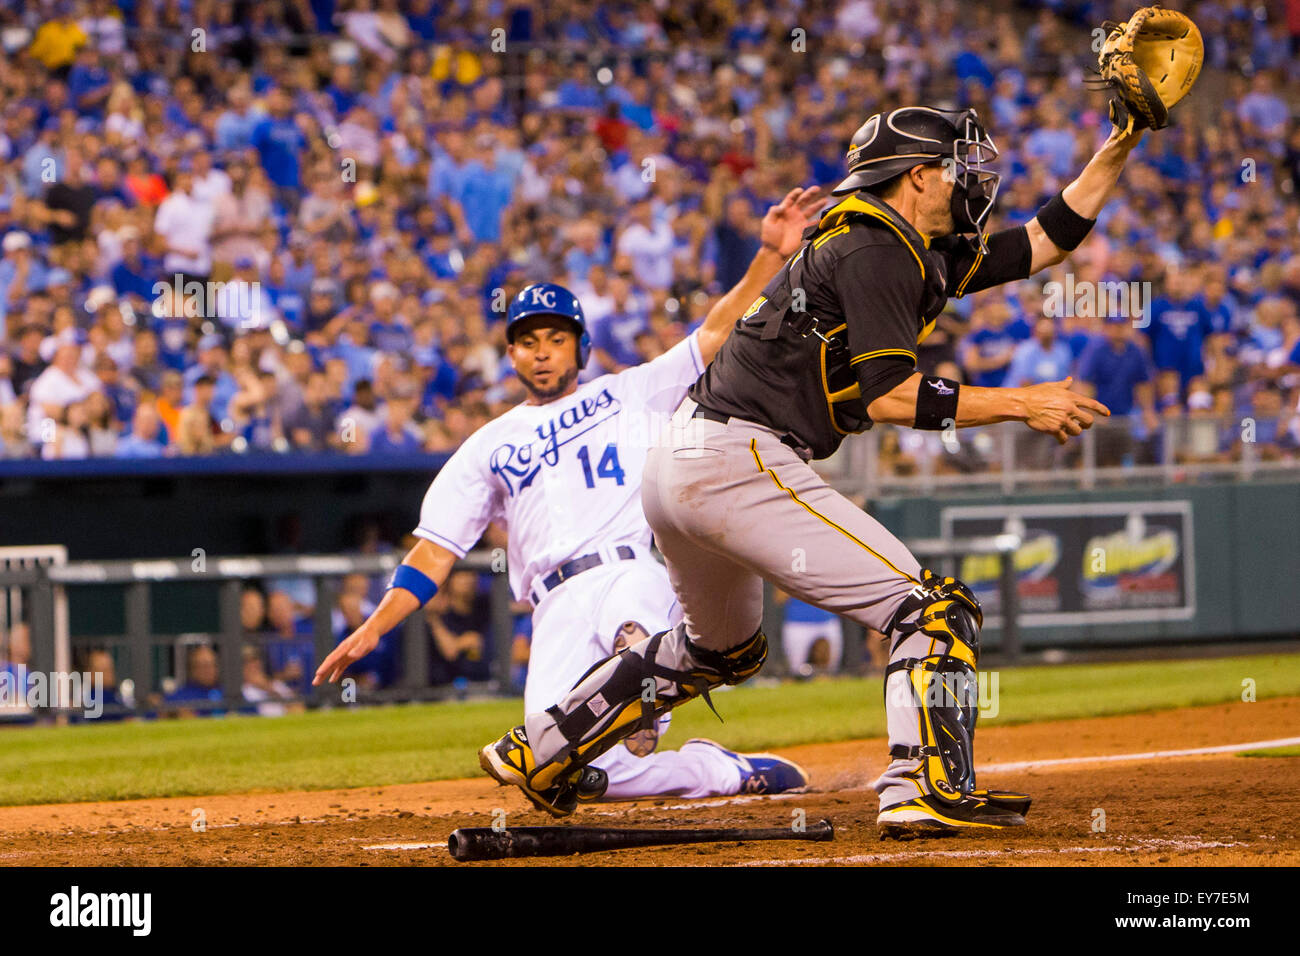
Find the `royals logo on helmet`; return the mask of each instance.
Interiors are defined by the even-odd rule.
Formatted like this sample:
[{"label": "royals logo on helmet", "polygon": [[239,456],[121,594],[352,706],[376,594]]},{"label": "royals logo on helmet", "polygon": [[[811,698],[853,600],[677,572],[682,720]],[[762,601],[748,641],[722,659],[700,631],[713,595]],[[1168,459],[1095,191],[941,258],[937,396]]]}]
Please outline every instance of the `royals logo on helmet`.
[{"label": "royals logo on helmet", "polygon": [[554,291],[543,286],[533,286],[528,291],[531,295],[531,304],[536,305],[540,305],[547,308],[556,308],[556,297]]}]

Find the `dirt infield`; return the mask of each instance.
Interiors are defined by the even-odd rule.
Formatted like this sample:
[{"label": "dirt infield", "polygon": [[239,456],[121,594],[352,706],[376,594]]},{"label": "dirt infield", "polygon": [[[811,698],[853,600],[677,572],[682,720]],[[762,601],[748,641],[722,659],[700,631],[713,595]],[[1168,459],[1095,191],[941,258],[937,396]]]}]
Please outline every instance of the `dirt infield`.
[{"label": "dirt infield", "polygon": [[[580,810],[573,821],[589,825],[701,827],[732,826],[788,826],[800,810],[809,822],[829,817],[837,829],[833,843],[757,842],[643,849],[490,865],[761,865],[782,864],[1165,865],[1299,865],[1300,841],[1292,822],[1295,795],[1300,789],[1300,758],[1241,758],[1232,753],[1026,767],[1027,762],[1233,745],[1300,735],[1300,697],[1119,717],[1075,720],[980,731],[977,752],[983,786],[1025,790],[1035,798],[1025,829],[904,843],[879,841],[875,826],[876,799],[866,785],[884,766],[885,743],[872,740],[802,746],[782,751],[812,772],[813,791],[774,798],[742,797],[697,801],[671,799],[598,805]],[[94,866],[189,865],[489,865],[456,863],[446,854],[446,836],[457,827],[491,825],[494,810],[505,810],[509,826],[552,823],[514,791],[477,779],[334,791],[248,794],[0,808],[0,865]]]}]

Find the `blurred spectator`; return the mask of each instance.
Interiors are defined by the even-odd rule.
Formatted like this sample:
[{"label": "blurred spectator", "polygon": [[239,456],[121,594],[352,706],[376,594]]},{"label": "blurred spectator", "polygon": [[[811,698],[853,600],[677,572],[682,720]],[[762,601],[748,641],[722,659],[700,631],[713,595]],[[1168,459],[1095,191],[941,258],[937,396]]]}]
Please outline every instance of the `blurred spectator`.
[{"label": "blurred spectator", "polygon": [[220,684],[219,662],[216,652],[208,645],[194,645],[187,649],[185,668],[185,682],[164,697],[164,703],[181,706],[173,708],[176,713],[183,715],[217,716],[226,713],[222,708],[186,708],[186,704],[216,704],[222,702],[224,697]]},{"label": "blurred spectator", "polygon": [[781,594],[784,599],[784,615],[781,638],[790,673],[797,678],[838,673],[842,659],[844,638],[843,622],[840,616]]},{"label": "blurred spectator", "polygon": [[674,242],[672,229],[666,221],[656,220],[650,199],[643,199],[633,205],[628,224],[619,236],[617,244],[617,253],[630,258],[636,280],[646,289],[667,289],[673,284],[673,264],[672,257]]},{"label": "blurred spectator", "polygon": [[[370,585],[365,575],[351,573],[341,580],[337,606],[332,610],[331,625],[337,642],[344,640],[360,626],[374,610],[376,605],[369,594]],[[349,675],[355,678],[360,686],[368,690],[381,690],[394,684],[398,670],[398,657],[401,641],[401,628],[397,627],[381,636],[379,644],[368,656],[349,669]]]},{"label": "blurred spectator", "polygon": [[80,402],[101,387],[98,379],[80,363],[81,348],[73,342],[65,342],[57,347],[50,365],[32,381],[29,391],[28,435],[34,442],[47,443],[53,441],[54,423],[65,420],[65,410],[69,405]]},{"label": "blurred spectator", "polygon": [[1102,466],[1118,466],[1134,451],[1133,431],[1123,420],[1140,412],[1142,417],[1139,427],[1151,433],[1159,426],[1156,412],[1152,369],[1149,354],[1133,340],[1131,320],[1124,316],[1110,316],[1105,319],[1104,333],[1086,348],[1079,360],[1078,374],[1080,391],[1091,395],[1110,409],[1111,420],[1101,419],[1097,434],[1097,465]]},{"label": "blurred spectator", "polygon": [[1005,302],[993,298],[976,306],[973,313],[970,329],[957,350],[969,383],[982,387],[998,387],[1004,385],[1007,371],[1017,348],[1018,340],[1011,327],[1011,311]]},{"label": "blurred spectator", "polygon": [[78,242],[85,237],[92,210],[99,196],[97,188],[87,181],[85,165],[80,152],[68,150],[59,170],[59,179],[50,185],[45,194],[44,207],[50,241],[56,245],[71,242]]},{"label": "blurred spectator", "polygon": [[212,411],[212,405],[215,382],[210,376],[203,375],[194,383],[193,400],[181,412],[178,423],[178,432],[176,440],[177,452],[182,455],[202,455],[211,454],[219,448],[229,447],[234,435],[223,432]]},{"label": "blurred spectator", "polygon": [[1145,331],[1151,342],[1153,363],[1156,369],[1177,371],[1183,389],[1193,378],[1204,373],[1203,357],[1204,339],[1212,332],[1210,312],[1201,296],[1196,293],[1196,276],[1185,270],[1170,270],[1166,276],[1166,292],[1154,299],[1150,306],[1150,320]]},{"label": "blurred spectator", "polygon": [[88,457],[115,457],[120,433],[116,424],[117,418],[113,406],[104,391],[91,393],[82,405],[86,420],[85,434],[88,444]]},{"label": "blurred spectator", "polygon": [[412,417],[417,404],[412,392],[408,389],[392,397],[385,403],[382,424],[370,435],[370,452],[378,454],[401,452],[417,452],[421,450],[423,439],[421,431],[415,424]]},{"label": "blurred spectator", "polygon": [[[100,687],[97,691],[99,704],[106,712],[109,708],[122,707],[125,703],[119,689],[114,659],[111,653],[102,647],[91,650],[87,655],[84,670],[91,680],[100,682]],[[123,719],[126,715],[104,712],[96,719],[110,722]]]},{"label": "blurred spectator", "polygon": [[231,162],[226,170],[229,181],[228,187],[213,198],[212,255],[215,264],[233,265],[236,260],[246,257],[255,261],[263,254],[267,231],[272,225],[272,208],[268,191],[253,183],[250,168],[244,159],[240,158]]},{"label": "blurred spectator", "polygon": [[256,713],[261,716],[281,716],[294,710],[301,710],[303,705],[295,700],[293,689],[282,681],[273,679],[266,673],[261,654],[256,647],[247,646],[242,649],[242,695],[244,700],[256,705]]},{"label": "blurred spectator", "polygon": [[340,414],[337,423],[337,429],[346,450],[353,453],[365,453],[371,449],[371,436],[384,427],[385,416],[379,412],[371,382],[365,378],[355,384],[352,404]]},{"label": "blurred spectator", "polygon": [[42,440],[42,458],[48,460],[62,460],[83,459],[90,456],[90,444],[88,434],[88,422],[85,405],[81,402],[73,402],[61,409],[44,424],[53,426],[49,440]]},{"label": "blurred spectator", "polygon": [[242,631],[245,636],[259,636],[266,627],[266,600],[263,591],[254,584],[246,584],[241,591],[240,612],[240,623]]},{"label": "blurred spectator", "polygon": [[531,654],[532,624],[531,605],[526,602],[518,602],[511,607],[513,615],[513,631],[511,647],[511,693],[522,695],[526,686],[529,662]]},{"label": "blurred spectator", "polygon": [[330,447],[336,436],[335,425],[336,415],[332,408],[327,389],[327,380],[322,372],[310,372],[302,403],[295,412],[285,418],[286,435],[296,450],[318,452]]},{"label": "blurred spectator", "polygon": [[31,457],[32,447],[26,436],[23,406],[17,402],[0,406],[0,459],[11,460]]},{"label": "blurred spectator", "polygon": [[1008,388],[1062,380],[1070,374],[1072,359],[1070,348],[1058,337],[1055,319],[1040,316],[1034,324],[1034,337],[1015,346],[1002,384]]},{"label": "blurred spectator", "polygon": [[9,311],[18,308],[27,296],[45,287],[47,271],[42,261],[33,254],[31,237],[25,232],[15,230],[6,234],[0,246],[3,250],[4,256],[0,263],[0,317],[4,317]]},{"label": "blurred spectator", "polygon": [[163,456],[166,452],[164,445],[158,440],[163,426],[155,406],[148,404],[141,404],[137,408],[133,417],[131,432],[116,443],[115,456],[119,458],[151,458]]},{"label": "blurred spectator", "polygon": [[42,334],[40,327],[33,325],[27,325],[22,327],[17,336],[17,347],[13,353],[10,368],[9,380],[15,394],[23,394],[29,382],[40,376],[48,364],[40,357],[39,350]]},{"label": "blurred spectator", "polygon": [[9,624],[7,631],[0,631],[0,679],[5,685],[6,694],[0,701],[0,720],[7,722],[28,722],[33,719],[32,711],[27,702],[31,676],[28,671],[31,654],[30,633],[28,625],[20,620]]},{"label": "blurred spectator", "polygon": [[26,681],[26,669],[30,661],[31,650],[29,629],[27,624],[20,620],[9,624],[7,631],[0,631],[0,674],[20,683]]},{"label": "blurred spectator", "polygon": [[268,638],[265,645],[269,672],[274,680],[282,681],[302,696],[310,695],[311,678],[314,674],[314,644],[312,640],[313,628],[311,618],[300,614],[290,593],[280,590],[271,590],[267,599],[266,619],[268,630]]},{"label": "blurred spectator", "polygon": [[201,201],[193,195],[194,181],[192,160],[186,158],[180,162],[171,193],[159,205],[153,226],[156,233],[164,239],[166,253],[163,259],[163,268],[168,275],[181,275],[183,283],[192,280],[206,282],[211,271],[212,261],[211,239],[213,229],[214,215],[211,202]]},{"label": "blurred spectator", "polygon": [[455,570],[449,576],[445,584],[426,607],[426,616],[433,638],[433,652],[431,656],[433,685],[449,683],[458,678],[473,681],[487,681],[490,677],[490,612],[488,602],[479,592],[479,575],[470,570]]}]

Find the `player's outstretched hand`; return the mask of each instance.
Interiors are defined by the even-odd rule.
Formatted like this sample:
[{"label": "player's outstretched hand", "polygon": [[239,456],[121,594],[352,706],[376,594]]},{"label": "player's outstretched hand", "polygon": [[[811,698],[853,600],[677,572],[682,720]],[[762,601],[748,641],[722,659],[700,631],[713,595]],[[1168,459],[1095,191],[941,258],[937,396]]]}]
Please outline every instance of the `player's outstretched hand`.
[{"label": "player's outstretched hand", "polygon": [[791,190],[778,205],[769,208],[760,225],[760,238],[763,245],[776,250],[781,256],[788,257],[796,252],[802,243],[802,232],[817,221],[817,216],[827,201],[818,186],[807,189],[797,188]]},{"label": "player's outstretched hand", "polygon": [[375,649],[379,641],[379,635],[364,623],[329,654],[315,673],[312,684],[316,686],[326,682],[337,682],[349,666]]},{"label": "player's outstretched hand", "polygon": [[1055,436],[1060,444],[1065,444],[1071,436],[1079,435],[1094,422],[1093,412],[1109,417],[1110,411],[1104,404],[1071,390],[1072,376],[1060,381],[1037,384],[1023,389],[1026,406],[1025,423],[1034,430]]},{"label": "player's outstretched hand", "polygon": [[1129,132],[1125,132],[1113,126],[1102,148],[1112,148],[1122,151],[1125,156],[1139,144],[1146,129],[1137,129]]}]

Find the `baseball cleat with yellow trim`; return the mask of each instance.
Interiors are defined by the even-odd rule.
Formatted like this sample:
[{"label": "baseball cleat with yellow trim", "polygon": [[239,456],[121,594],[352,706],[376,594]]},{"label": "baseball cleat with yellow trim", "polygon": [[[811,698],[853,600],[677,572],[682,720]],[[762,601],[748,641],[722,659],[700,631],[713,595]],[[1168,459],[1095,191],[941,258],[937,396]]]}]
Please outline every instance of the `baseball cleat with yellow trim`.
[{"label": "baseball cleat with yellow trim", "polygon": [[981,797],[969,795],[951,804],[926,794],[880,810],[877,820],[881,838],[906,839],[931,836],[944,836],[966,831],[994,830],[1025,825],[1024,817],[1020,814],[996,805]]},{"label": "baseball cleat with yellow trim", "polygon": [[608,777],[604,770],[593,767],[581,767],[565,782],[540,790],[530,785],[529,778],[536,766],[524,727],[520,725],[514,728],[500,739],[482,748],[479,753],[479,762],[483,770],[502,785],[518,787],[534,806],[557,818],[573,813],[578,803],[599,800],[608,788]]},{"label": "baseball cleat with yellow trim", "polygon": [[970,796],[984,799],[993,807],[1005,809],[1023,816],[1027,814],[1033,801],[1029,795],[1014,792],[983,789],[977,789],[970,792]]}]

